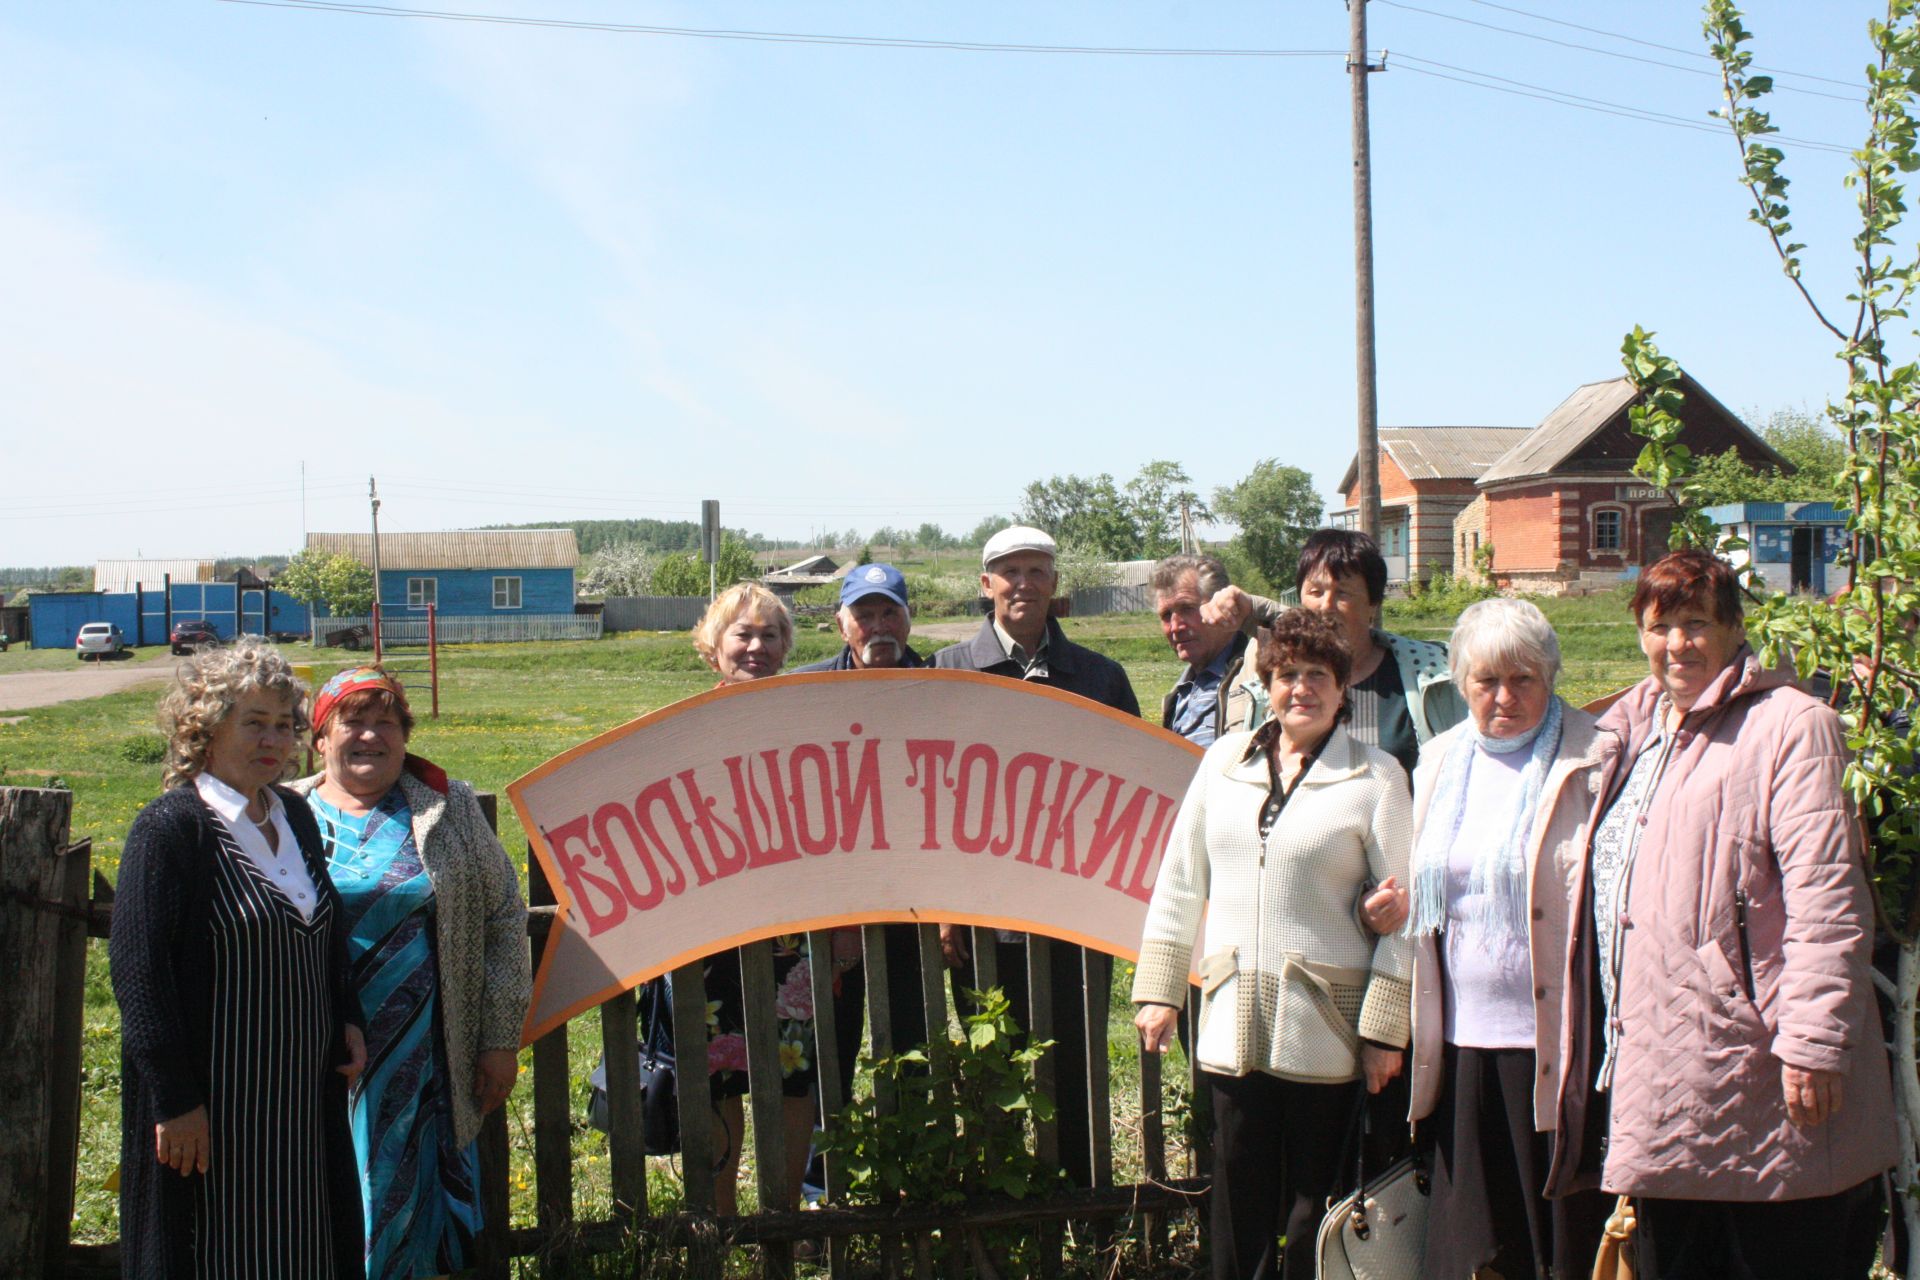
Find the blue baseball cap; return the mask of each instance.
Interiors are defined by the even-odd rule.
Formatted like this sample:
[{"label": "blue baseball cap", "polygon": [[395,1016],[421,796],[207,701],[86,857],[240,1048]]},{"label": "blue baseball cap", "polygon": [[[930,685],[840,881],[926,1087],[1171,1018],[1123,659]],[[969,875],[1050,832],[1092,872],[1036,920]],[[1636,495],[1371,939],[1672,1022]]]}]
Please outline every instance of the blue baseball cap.
[{"label": "blue baseball cap", "polygon": [[864,598],[874,595],[885,596],[904,608],[908,606],[905,580],[901,572],[892,565],[877,563],[856,566],[850,570],[843,580],[840,596],[841,607],[849,606]]}]

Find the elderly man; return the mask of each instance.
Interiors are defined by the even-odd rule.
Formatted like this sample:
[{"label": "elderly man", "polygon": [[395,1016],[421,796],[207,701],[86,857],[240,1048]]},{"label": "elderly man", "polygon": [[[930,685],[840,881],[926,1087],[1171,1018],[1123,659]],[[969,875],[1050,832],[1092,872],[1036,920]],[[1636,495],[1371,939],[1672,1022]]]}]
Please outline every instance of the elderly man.
[{"label": "elderly man", "polygon": [[[855,566],[843,580],[836,622],[845,644],[836,656],[793,669],[793,673],[924,667],[927,661],[908,645],[911,617],[904,575],[890,563]],[[911,924],[884,925],[891,1035],[896,1052],[916,1047],[926,1041],[925,1008],[921,986],[917,927]],[[841,1064],[842,1106],[849,1098],[863,1029],[865,993],[864,966],[856,966],[842,974],[836,1007],[835,1050]]]},{"label": "elderly man", "polygon": [[904,576],[893,565],[879,563],[854,567],[843,579],[835,625],[845,644],[839,654],[818,662],[790,669],[789,673],[923,667],[927,662],[907,644],[912,627]]},{"label": "elderly man", "polygon": [[[1039,529],[1015,525],[994,535],[983,548],[981,583],[992,610],[973,639],[935,653],[935,668],[979,671],[1048,685],[1136,716],[1139,706],[1126,672],[1115,662],[1070,641],[1050,612],[1057,579],[1054,539]],[[1097,1009],[1107,1007],[1111,968],[1110,956],[1056,940],[1050,950],[1058,1133],[1062,1167],[1076,1186],[1092,1185],[1092,1101],[1088,1088],[1088,1034],[1085,992],[1092,992]],[[1028,1019],[1024,934],[1001,930],[997,955],[1000,986],[1009,994],[1016,1020],[1024,1027]],[[940,941],[949,966],[956,969],[956,991],[972,981],[966,929],[942,925]]]},{"label": "elderly man", "polygon": [[1252,653],[1252,626],[1236,630],[1229,622],[1210,619],[1206,604],[1229,587],[1228,573],[1220,560],[1212,555],[1179,553],[1160,560],[1149,577],[1163,634],[1186,667],[1179,682],[1163,699],[1161,725],[1205,748],[1225,732],[1256,727],[1259,708],[1250,688],[1236,680]]}]

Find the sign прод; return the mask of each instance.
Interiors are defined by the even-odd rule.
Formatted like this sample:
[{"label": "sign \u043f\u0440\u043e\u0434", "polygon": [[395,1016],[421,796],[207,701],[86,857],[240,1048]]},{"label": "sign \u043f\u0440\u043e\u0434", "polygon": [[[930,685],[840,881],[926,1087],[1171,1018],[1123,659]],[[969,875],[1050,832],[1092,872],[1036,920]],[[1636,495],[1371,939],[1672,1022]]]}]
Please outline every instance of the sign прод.
[{"label": "sign \u043f\u0440\u043e\u0434", "polygon": [[507,788],[559,902],[523,1035],[528,1042],[609,997],[704,955],[777,934],[888,921],[948,922],[1030,931],[1135,959],[1163,848],[1200,752],[1176,735],[1072,694],[978,673],[923,669],[793,675],[712,690],[618,727],[549,761]]}]

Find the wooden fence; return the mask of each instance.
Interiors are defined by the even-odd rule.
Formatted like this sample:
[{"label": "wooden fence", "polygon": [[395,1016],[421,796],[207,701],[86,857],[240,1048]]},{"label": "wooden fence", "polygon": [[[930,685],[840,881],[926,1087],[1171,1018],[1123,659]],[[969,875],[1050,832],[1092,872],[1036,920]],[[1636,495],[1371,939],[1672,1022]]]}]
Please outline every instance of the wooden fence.
[{"label": "wooden fence", "polygon": [[[1109,1245],[1119,1240],[1112,1220],[1132,1218],[1149,1255],[1159,1247],[1170,1215],[1195,1207],[1206,1181],[1168,1178],[1160,1058],[1141,1054],[1139,1092],[1142,1182],[1114,1186],[1113,1103],[1108,1086],[1107,991],[1085,991],[1094,1186],[1040,1197],[971,1202],[960,1206],[843,1206],[841,1172],[828,1159],[826,1208],[716,1218],[710,1178],[688,1178],[676,1213],[650,1211],[641,1113],[636,1000],[626,992],[599,1007],[606,1062],[613,1213],[588,1221],[575,1213],[573,1133],[583,1110],[581,1082],[570,1073],[564,1026],[533,1043],[531,1078],[535,1226],[516,1228],[510,1222],[508,1132],[504,1108],[489,1115],[479,1141],[484,1220],[481,1277],[509,1277],[514,1258],[544,1258],[560,1274],[571,1257],[630,1250],[647,1253],[662,1274],[718,1278],[731,1248],[756,1248],[762,1276],[791,1276],[795,1241],[824,1238],[829,1275],[852,1275],[848,1241],[857,1235],[876,1239],[882,1275],[932,1277],[936,1266],[931,1241],[968,1228],[1028,1228],[1037,1246],[1033,1275],[1058,1276],[1064,1220],[1107,1221]],[[86,949],[111,926],[112,890],[90,867],[90,842],[68,843],[71,796],[67,792],[0,788],[0,965],[14,991],[0,1006],[0,1276],[104,1277],[118,1274],[118,1245],[70,1244],[78,1134]],[[741,947],[755,1168],[762,1204],[774,1199],[775,1171],[783,1168],[780,1071],[771,943]],[[835,1048],[830,934],[810,934],[819,1095],[830,1112],[841,1095]],[[882,925],[863,928],[869,1032],[875,1057],[895,1050],[888,991],[903,975],[888,975]],[[682,1061],[704,1062],[706,1034],[703,968],[697,962],[672,973],[675,1041]],[[703,1087],[679,1090],[682,1169],[711,1168],[716,1150],[715,1116]],[[920,984],[930,1028],[947,1026],[946,986],[936,926],[919,925]],[[1048,939],[1033,937],[1027,948],[1033,1037],[1051,1036]],[[531,858],[529,943],[537,965],[556,909],[545,876]],[[997,986],[995,934],[983,929],[974,946],[980,987]],[[1057,1124],[1034,1125],[1034,1150],[1049,1164],[1059,1163]],[[991,1256],[977,1251],[971,1259],[977,1275],[998,1275]],[[1052,1091],[1050,1054],[1038,1066],[1039,1084]],[[964,1266],[953,1254],[939,1274],[954,1275]],[[1195,1148],[1193,1168],[1205,1168],[1207,1152]],[[1193,1133],[1203,1132],[1197,1089]],[[481,796],[491,820],[496,798]],[[876,1104],[891,1107],[883,1085]]]}]

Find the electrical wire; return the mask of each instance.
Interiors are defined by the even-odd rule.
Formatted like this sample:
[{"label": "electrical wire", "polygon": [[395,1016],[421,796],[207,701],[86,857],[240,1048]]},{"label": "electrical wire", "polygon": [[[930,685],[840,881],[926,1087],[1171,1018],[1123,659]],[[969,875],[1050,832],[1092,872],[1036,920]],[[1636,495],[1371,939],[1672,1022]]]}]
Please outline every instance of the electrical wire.
[{"label": "electrical wire", "polygon": [[[1373,0],[1374,3],[1565,48],[1597,54],[1692,75],[1703,76],[1718,81],[1721,75],[1717,70],[1683,66],[1641,56],[1560,39],[1477,20],[1396,0]],[[1782,84],[1776,87],[1784,91],[1859,104],[1864,104],[1864,98],[1857,95],[1846,95]],[[1711,56],[1664,45],[1653,45],[1666,51],[1703,57]],[[1847,83],[1809,75],[1804,78],[1842,84]],[[1803,73],[1777,72],[1775,74],[1798,75]],[[1606,36],[1613,33],[1595,32]]]},{"label": "electrical wire", "polygon": [[424,19],[629,34],[774,43],[788,43],[965,52],[1118,56],[1275,58],[1298,57],[1346,57],[1346,49],[1287,49],[1054,45],[944,40],[731,29],[713,29],[531,17],[362,3],[352,0],[220,0],[225,3],[380,17]]},{"label": "electrical wire", "polygon": [[[1397,55],[1407,71],[1487,90],[1496,91],[1663,126],[1715,134],[1725,134],[1725,126],[1605,100],[1590,98],[1550,87],[1511,79],[1401,53]],[[1768,141],[1832,154],[1851,155],[1853,148],[1841,144],[1770,133]]]},{"label": "electrical wire", "polygon": [[[1497,3],[1492,0],[1467,0],[1484,7],[1634,44],[1687,56],[1711,59],[1713,55],[1698,50],[1666,45],[1621,33],[1588,26],[1524,9]],[[1852,88],[1858,87],[1854,82],[1815,74],[1772,67],[1764,67],[1756,64],[1753,69],[1775,75],[1784,75]],[[1379,0],[1385,4],[1391,0]]]}]

